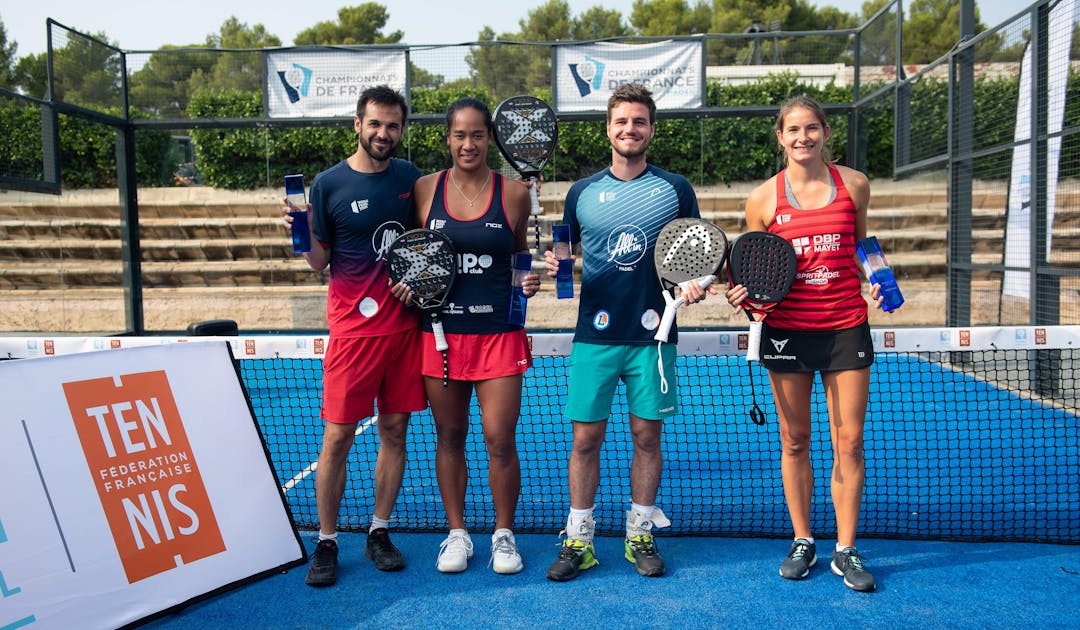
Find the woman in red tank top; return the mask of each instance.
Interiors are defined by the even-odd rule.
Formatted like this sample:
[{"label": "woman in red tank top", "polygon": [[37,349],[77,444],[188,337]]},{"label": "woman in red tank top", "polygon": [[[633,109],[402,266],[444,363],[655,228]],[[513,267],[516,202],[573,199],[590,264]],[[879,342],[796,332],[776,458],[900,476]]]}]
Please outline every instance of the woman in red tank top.
[{"label": "woman in red tank top", "polygon": [[[873,351],[858,271],[854,261],[855,242],[865,236],[870,191],[867,176],[855,170],[830,164],[826,145],[831,131],[820,105],[806,96],[791,99],[781,107],[776,123],[776,137],[786,161],[786,168],[752,191],[746,205],[747,229],[779,233],[795,246],[799,263],[796,280],[789,297],[766,321],[762,342],[762,362],[768,370],[780,423],[782,480],[795,538],[779,570],[782,578],[804,579],[818,559],[810,524],[814,479],[810,457],[811,427],[811,395],[815,374],[820,371],[827,402],[833,447],[832,496],[837,522],[837,542],[830,567],[851,589],[871,591],[876,585],[855,547],[864,480],[863,435]],[[727,291],[728,301],[737,306],[747,296],[746,288],[738,284]],[[870,289],[871,299],[880,307],[877,284]]]}]

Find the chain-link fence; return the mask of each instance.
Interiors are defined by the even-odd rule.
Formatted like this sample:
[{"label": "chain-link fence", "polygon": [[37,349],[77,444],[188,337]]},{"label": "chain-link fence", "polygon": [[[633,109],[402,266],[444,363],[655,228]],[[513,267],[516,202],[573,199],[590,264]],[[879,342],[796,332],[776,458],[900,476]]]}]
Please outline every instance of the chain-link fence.
[{"label": "chain-link fence", "polygon": [[[1043,0],[1009,22],[964,38],[947,55],[927,65],[903,65],[905,46],[911,45],[896,25],[903,6],[893,1],[859,28],[821,32],[784,32],[775,24],[755,25],[746,32],[673,39],[701,43],[705,78],[699,106],[662,109],[649,159],[695,183],[705,214],[733,233],[742,229],[740,206],[749,187],[782,167],[773,129],[776,107],[790,96],[806,92],[824,104],[830,117],[832,154],[837,161],[865,171],[873,179],[869,229],[880,238],[913,304],[935,305],[917,319],[893,318],[892,324],[957,325],[1079,322],[1078,267],[1075,126],[1076,80],[1068,57],[1076,15],[1053,21],[1051,0]],[[7,228],[5,241],[20,240],[20,247],[0,250],[0,261],[32,265],[33,275],[4,270],[4,288],[58,292],[64,318],[18,323],[13,313],[1,327],[24,332],[27,326],[59,331],[174,330],[195,319],[229,314],[206,312],[207,294],[220,290],[222,309],[234,308],[241,296],[312,289],[310,297],[291,299],[292,318],[245,324],[245,329],[322,329],[322,281],[290,253],[275,216],[282,177],[295,172],[313,176],[357,149],[350,116],[283,118],[270,116],[266,106],[267,54],[326,50],[318,47],[249,50],[179,49],[128,52],[49,21],[50,91],[28,96],[0,91],[0,118],[13,134],[27,135],[0,168],[0,186],[35,190],[120,189],[120,200],[72,191],[56,202],[33,200],[0,208],[6,221],[48,225],[39,234]],[[445,108],[460,96],[475,96],[493,106],[510,95],[532,93],[557,103],[556,54],[581,42],[477,42],[449,45],[331,48],[346,51],[402,50],[411,123],[399,153],[428,173],[449,165],[442,127]],[[560,214],[562,185],[608,166],[611,153],[602,127],[603,111],[556,110],[560,121],[559,147],[544,173],[546,213]],[[92,288],[117,292],[119,302],[100,307],[111,315],[88,329],[76,314],[88,312],[80,291]],[[177,308],[176,297],[197,288],[203,307]],[[623,38],[610,43],[652,46],[657,38]],[[491,166],[512,173],[492,150]],[[1026,54],[1033,59],[1033,71],[1020,70]],[[1025,148],[1038,160],[1016,161]]]}]

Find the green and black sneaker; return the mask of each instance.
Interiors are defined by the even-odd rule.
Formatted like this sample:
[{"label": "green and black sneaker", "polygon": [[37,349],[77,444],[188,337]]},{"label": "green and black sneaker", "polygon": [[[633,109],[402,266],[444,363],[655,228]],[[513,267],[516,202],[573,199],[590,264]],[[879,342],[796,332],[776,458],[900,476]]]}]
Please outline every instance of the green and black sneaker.
[{"label": "green and black sneaker", "polygon": [[582,540],[569,538],[563,541],[559,555],[547,572],[548,579],[559,582],[569,581],[577,577],[580,571],[588,569],[599,564],[596,558],[593,543]]},{"label": "green and black sneaker", "polygon": [[638,573],[647,577],[658,577],[663,575],[665,571],[664,561],[659,554],[653,535],[637,535],[625,539],[625,558],[634,564]]}]

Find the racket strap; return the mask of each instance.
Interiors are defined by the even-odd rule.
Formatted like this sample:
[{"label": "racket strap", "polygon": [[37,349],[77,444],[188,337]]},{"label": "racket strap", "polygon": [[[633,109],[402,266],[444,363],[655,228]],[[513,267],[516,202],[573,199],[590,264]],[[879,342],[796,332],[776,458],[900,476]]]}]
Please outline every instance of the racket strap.
[{"label": "racket strap", "polygon": [[658,353],[658,372],[660,380],[660,388],[662,394],[667,394],[669,390],[669,386],[665,376],[662,353],[662,341],[658,341],[657,347]]},{"label": "racket strap", "polygon": [[767,419],[764,413],[757,403],[756,396],[756,389],[752,362],[747,362],[747,367],[749,376],[751,395],[753,407],[749,412],[748,415],[753,423],[759,426],[764,425]]}]

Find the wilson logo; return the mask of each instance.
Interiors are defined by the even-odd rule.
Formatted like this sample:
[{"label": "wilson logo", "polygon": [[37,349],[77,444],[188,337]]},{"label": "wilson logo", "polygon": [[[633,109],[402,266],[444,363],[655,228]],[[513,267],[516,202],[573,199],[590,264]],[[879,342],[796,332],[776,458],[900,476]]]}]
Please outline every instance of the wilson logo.
[{"label": "wilson logo", "polygon": [[165,372],[155,371],[65,383],[63,389],[87,463],[129,584],[225,551],[220,530]]}]

